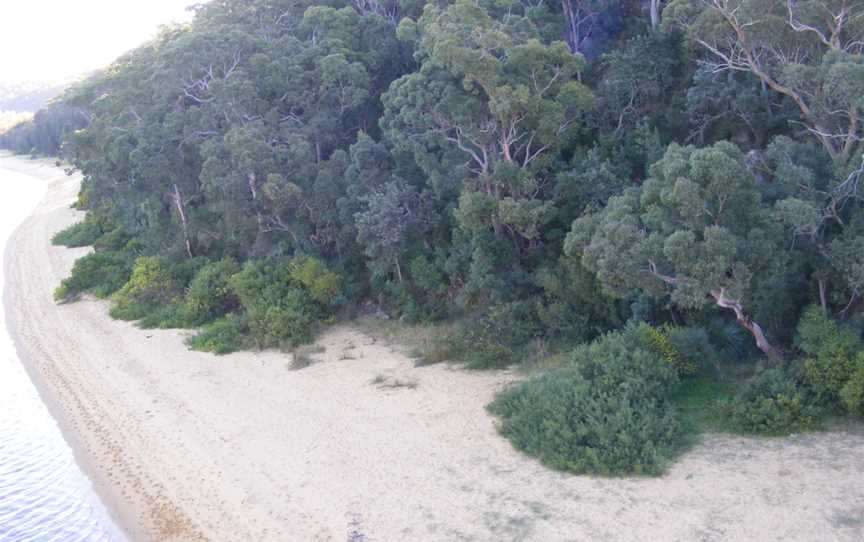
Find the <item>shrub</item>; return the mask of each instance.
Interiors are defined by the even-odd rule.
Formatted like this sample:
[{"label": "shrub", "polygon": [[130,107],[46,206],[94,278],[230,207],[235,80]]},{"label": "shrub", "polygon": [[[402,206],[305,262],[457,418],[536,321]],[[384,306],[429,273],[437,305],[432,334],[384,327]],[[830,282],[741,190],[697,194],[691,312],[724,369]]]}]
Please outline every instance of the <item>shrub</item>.
[{"label": "shrub", "polygon": [[787,373],[781,369],[774,368],[763,371],[749,382],[734,398],[723,405],[722,411],[728,417],[733,428],[746,433],[769,435],[782,435],[815,428],[821,413],[807,395]]},{"label": "shrub", "polygon": [[156,308],[142,317],[138,323],[139,327],[146,329],[158,328],[161,329],[171,329],[192,327],[185,317],[185,312],[183,303],[178,300],[169,304]]},{"label": "shrub", "polygon": [[841,402],[848,412],[858,416],[864,416],[864,352],[859,352],[855,359],[855,369],[840,391],[839,395]]},{"label": "shrub", "polygon": [[158,257],[141,257],[136,260],[129,279],[123,287],[112,295],[112,305],[110,311],[112,317],[125,320],[138,320],[159,309],[176,301],[180,291],[169,266],[166,261]]},{"label": "shrub", "polygon": [[188,287],[193,279],[202,268],[210,262],[206,257],[185,258],[170,264],[170,272],[173,279],[179,288],[184,289]]},{"label": "shrub", "polygon": [[340,292],[341,279],[338,274],[328,269],[321,261],[310,257],[302,256],[294,259],[288,265],[290,277],[305,288],[314,300],[325,306],[333,303]]},{"label": "shrub", "polygon": [[241,315],[230,313],[219,319],[206,325],[195,335],[185,341],[189,347],[194,350],[210,352],[219,355],[230,353],[246,347],[245,338],[249,331],[245,318]]},{"label": "shrub", "polygon": [[[847,401],[842,398],[841,394],[850,397],[855,396],[854,385],[845,392],[843,391],[864,364],[861,353],[864,346],[856,331],[847,327],[842,327],[830,319],[817,307],[811,307],[803,315],[797,328],[797,341],[799,348],[808,355],[804,362],[804,375],[807,383],[818,394],[820,399],[829,406],[848,408]],[[856,402],[852,400],[853,409]]]},{"label": "shrub", "polygon": [[115,251],[119,251],[124,249],[132,238],[122,227],[118,227],[102,235],[92,243],[95,250],[100,251],[110,250]]},{"label": "shrub", "polygon": [[240,267],[234,259],[227,258],[207,264],[200,269],[191,282],[186,295],[184,308],[186,320],[192,325],[198,325],[212,321],[238,308],[240,302],[231,287],[229,281],[232,276],[240,272]]},{"label": "shrub", "polygon": [[500,430],[516,448],[537,457],[548,466],[577,473],[620,474],[658,474],[681,446],[684,437],[681,425],[669,398],[677,382],[677,376],[672,367],[642,345],[640,334],[634,327],[621,332],[605,335],[590,345],[577,348],[570,367],[546,373],[502,392],[489,407],[491,412],[501,418]]},{"label": "shrub", "polygon": [[692,376],[698,373],[699,367],[696,361],[685,355],[673,339],[673,335],[684,336],[677,333],[683,329],[665,324],[658,327],[654,327],[647,324],[641,324],[640,328],[646,347],[660,357],[667,363],[674,368],[679,376]]},{"label": "shrub", "polygon": [[[340,279],[319,263],[310,263],[310,259],[304,258],[284,264],[271,264],[263,262],[248,262],[240,272],[232,276],[229,281],[231,288],[245,310],[251,338],[260,347],[291,347],[311,341],[315,325],[330,316],[331,308],[328,302],[334,301],[337,293],[335,285]],[[313,275],[320,272],[320,278]]]},{"label": "shrub", "polygon": [[99,224],[89,218],[72,225],[54,235],[51,240],[54,245],[64,246],[72,248],[88,246],[92,245],[104,234]]},{"label": "shrub", "polygon": [[446,345],[449,358],[465,362],[470,368],[481,369],[505,367],[519,361],[524,352],[524,346],[532,339],[542,334],[536,315],[531,304],[527,302],[515,302],[505,304],[495,305],[484,311],[470,316],[450,333],[438,340]]},{"label": "shrub", "polygon": [[100,252],[88,254],[75,261],[70,276],[62,281],[60,286],[54,292],[55,299],[59,301],[69,301],[84,293],[91,293],[101,298],[107,297],[120,289],[129,278],[131,270],[128,260],[121,254],[116,252]]}]

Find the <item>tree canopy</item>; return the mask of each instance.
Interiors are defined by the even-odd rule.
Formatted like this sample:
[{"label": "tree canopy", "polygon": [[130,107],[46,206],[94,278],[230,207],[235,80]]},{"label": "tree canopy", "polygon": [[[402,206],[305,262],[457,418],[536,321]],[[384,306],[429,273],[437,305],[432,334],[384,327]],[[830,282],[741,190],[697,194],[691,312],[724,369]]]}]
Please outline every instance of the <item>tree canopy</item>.
[{"label": "tree canopy", "polygon": [[[191,24],[164,28],[158,36],[72,88],[30,122],[2,135],[0,144],[22,152],[61,153],[84,176],[78,206],[90,212],[86,224],[66,237],[91,240],[130,273],[139,257],[194,270],[225,261],[266,278],[288,276],[284,263],[310,257],[342,278],[334,305],[374,304],[390,315],[416,321],[459,317],[482,328],[483,342],[511,315],[519,315],[503,333],[515,344],[581,343],[631,320],[706,327],[717,319],[742,326],[763,353],[775,359],[794,350],[793,328],[807,305],[817,304],[828,317],[853,323],[861,314],[864,285],[864,218],[862,214],[864,55],[864,3],[845,1],[724,0],[505,2],[473,1],[214,0],[198,6]],[[228,277],[206,275],[199,284],[230,290]],[[245,291],[220,296],[228,307],[255,296]],[[186,271],[170,278],[174,286],[183,284]],[[214,319],[225,311],[197,311]]]}]

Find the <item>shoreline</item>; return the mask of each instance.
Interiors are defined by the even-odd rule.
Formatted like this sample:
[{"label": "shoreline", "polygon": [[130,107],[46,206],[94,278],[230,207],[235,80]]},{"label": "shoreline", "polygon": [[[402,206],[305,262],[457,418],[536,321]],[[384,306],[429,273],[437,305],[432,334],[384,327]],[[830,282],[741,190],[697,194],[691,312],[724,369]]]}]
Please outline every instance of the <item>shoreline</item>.
[{"label": "shoreline", "polygon": [[[102,472],[92,460],[80,435],[70,427],[67,418],[68,414],[42,380],[42,375],[31,360],[25,358],[22,351],[22,346],[13,324],[8,301],[10,289],[8,282],[1,295],[5,316],[7,332],[12,339],[21,364],[49,413],[59,428],[62,436],[72,451],[75,462],[90,481],[94,491],[110,518],[128,540],[134,540],[133,533],[134,517],[126,513],[113,494],[110,482],[101,476]],[[0,151],[0,161],[3,167],[35,178],[33,169],[44,168],[56,169],[53,161],[47,158],[31,159],[27,157]],[[4,274],[8,277],[12,259],[15,253],[16,238],[19,230],[31,219],[36,209],[12,231],[5,248],[3,256]],[[77,184],[81,181],[70,179],[62,170],[58,169],[48,178],[40,179],[46,185],[38,206],[41,206],[53,185],[71,181]],[[15,165],[23,166],[16,169]]]},{"label": "shoreline", "polygon": [[[860,540],[864,534],[864,433],[859,431],[809,434],[779,439],[754,439],[712,434],[658,478],[596,478],[552,472],[514,450],[498,433],[484,405],[517,375],[505,372],[472,372],[442,364],[419,368],[398,349],[349,326],[338,326],[319,336],[312,366],[290,371],[290,355],[277,352],[242,352],[220,357],[185,349],[185,331],[144,329],[108,318],[106,302],[90,299],[64,305],[55,305],[51,293],[77,257],[90,251],[50,246],[50,235],[84,216],[71,208],[78,180],[66,177],[51,183],[41,204],[14,232],[7,247],[4,311],[21,361],[108,510],[132,540],[177,541],[213,540],[298,541],[423,540],[570,540],[575,539],[760,540]],[[413,386],[389,387],[374,384],[380,378]]]}]

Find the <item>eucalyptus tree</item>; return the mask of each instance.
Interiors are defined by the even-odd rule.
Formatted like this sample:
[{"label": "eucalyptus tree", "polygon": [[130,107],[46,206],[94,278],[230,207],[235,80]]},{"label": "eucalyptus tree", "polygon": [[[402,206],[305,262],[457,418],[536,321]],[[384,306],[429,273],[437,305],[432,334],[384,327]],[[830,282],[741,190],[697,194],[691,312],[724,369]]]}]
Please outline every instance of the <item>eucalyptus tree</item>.
[{"label": "eucalyptus tree", "polygon": [[862,135],[862,103],[860,99],[864,70],[864,2],[844,0],[673,0],[664,11],[664,23],[670,27],[679,26],[685,30],[689,38],[707,52],[705,63],[714,72],[734,71],[747,73],[756,78],[766,87],[792,100],[798,108],[802,124],[821,144],[833,159],[843,164],[858,157]]},{"label": "eucalyptus tree", "polygon": [[671,145],[662,159],[651,167],[649,179],[640,187],[630,188],[621,195],[611,197],[603,209],[575,220],[565,243],[565,253],[580,259],[588,269],[594,272],[606,291],[622,297],[635,289],[658,298],[666,298],[683,309],[698,309],[710,304],[733,312],[739,324],[752,334],[758,347],[770,358],[777,359],[780,355],[767,336],[762,326],[752,318],[753,300],[759,288],[771,283],[784,268],[783,235],[763,201],[754,176],[746,167],[742,153],[733,145],[723,142],[704,149]]},{"label": "eucalyptus tree", "polygon": [[549,214],[547,202],[542,201],[545,170],[558,151],[570,142],[580,125],[581,116],[593,103],[591,92],[573,77],[583,65],[581,57],[572,55],[564,42],[542,45],[529,21],[515,17],[507,22],[496,21],[484,8],[465,0],[461,0],[444,9],[429,5],[418,22],[400,24],[403,33],[416,35],[420,69],[394,82],[384,98],[385,110],[382,125],[395,146],[414,150],[422,167],[429,162],[426,154],[440,152],[461,157],[464,165],[460,204],[460,215],[476,214],[472,210],[483,209],[478,226],[528,242],[536,238]]}]

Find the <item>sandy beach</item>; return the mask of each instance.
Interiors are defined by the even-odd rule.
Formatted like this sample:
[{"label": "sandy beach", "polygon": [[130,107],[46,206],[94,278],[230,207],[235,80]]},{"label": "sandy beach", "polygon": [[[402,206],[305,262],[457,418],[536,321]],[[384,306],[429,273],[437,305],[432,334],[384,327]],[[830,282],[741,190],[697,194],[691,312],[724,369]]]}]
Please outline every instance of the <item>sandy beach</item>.
[{"label": "sandy beach", "polygon": [[445,365],[417,368],[401,349],[346,325],[330,329],[317,342],[323,349],[307,369],[291,370],[290,355],[277,352],[241,353],[220,357],[188,351],[183,342],[188,332],[147,330],[108,318],[106,302],[89,299],[57,306],[51,293],[84,250],[50,246],[50,236],[84,216],[71,208],[80,180],[50,166],[34,167],[24,158],[1,157],[0,167],[21,171],[50,183],[45,199],[16,232],[8,245],[4,304],[19,353],[101,495],[135,541],[470,541],[659,540],[861,540],[864,536],[864,435],[858,430],[763,440],[711,435],[658,479],[607,479],[553,473],[515,450],[498,435],[484,405],[515,376],[505,372],[471,372]]}]

